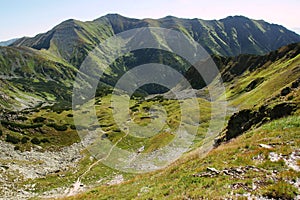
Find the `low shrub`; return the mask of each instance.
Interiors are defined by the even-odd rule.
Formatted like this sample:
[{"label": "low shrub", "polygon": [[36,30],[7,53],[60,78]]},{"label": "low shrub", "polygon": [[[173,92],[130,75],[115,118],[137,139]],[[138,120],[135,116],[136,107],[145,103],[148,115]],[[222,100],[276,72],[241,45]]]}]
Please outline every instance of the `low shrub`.
[{"label": "low shrub", "polygon": [[1,124],[5,127],[10,129],[11,128],[29,129],[30,128],[39,128],[43,126],[43,124],[24,124],[12,122],[5,121],[1,121]]},{"label": "low shrub", "polygon": [[76,130],[76,126],[72,124],[71,126],[70,124],[70,128],[73,130]]},{"label": "low shrub", "polygon": [[40,140],[42,143],[50,143],[50,141],[46,138],[44,138]]},{"label": "low shrub", "polygon": [[37,138],[35,136],[32,140],[31,138],[31,143],[37,145],[38,145],[42,142]]},{"label": "low shrub", "polygon": [[24,116],[20,116],[16,118],[18,119],[16,120],[25,121],[28,119],[28,118]]},{"label": "low shrub", "polygon": [[14,144],[18,144],[20,141],[20,139],[16,137],[9,134],[6,135],[6,140],[4,141]]},{"label": "low shrub", "polygon": [[27,143],[30,139],[31,138],[29,138],[25,136],[25,138],[24,136],[21,140],[22,145],[23,144]]},{"label": "low shrub", "polygon": [[19,146],[15,146],[14,149],[15,150],[20,150],[20,147]]},{"label": "low shrub", "polygon": [[43,117],[37,117],[33,119],[33,122],[36,123],[41,123],[45,121],[47,119]]},{"label": "low shrub", "polygon": [[68,129],[67,125],[58,125],[54,123],[47,124],[48,127],[51,127],[58,131],[66,131]]},{"label": "low shrub", "polygon": [[297,189],[293,186],[287,183],[281,181],[273,185],[271,185],[265,188],[265,190],[263,194],[263,196],[271,199],[294,199],[298,194],[298,193]]}]

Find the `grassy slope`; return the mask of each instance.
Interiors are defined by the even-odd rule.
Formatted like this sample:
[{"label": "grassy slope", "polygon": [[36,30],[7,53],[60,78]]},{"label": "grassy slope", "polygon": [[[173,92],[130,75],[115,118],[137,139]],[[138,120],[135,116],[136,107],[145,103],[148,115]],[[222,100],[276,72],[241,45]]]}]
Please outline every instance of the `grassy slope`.
[{"label": "grassy slope", "polygon": [[[273,188],[278,192],[282,189],[294,190],[292,186],[286,184],[283,179],[279,182],[273,182],[267,179],[263,173],[247,171],[243,180],[222,175],[213,178],[193,177],[193,174],[205,171],[206,167],[215,167],[220,170],[226,167],[253,165],[267,170],[270,175],[272,169],[280,170],[288,168],[283,167],[282,161],[277,164],[271,163],[267,158],[267,150],[259,148],[258,143],[279,143],[275,149],[284,154],[290,153],[292,148],[299,148],[297,137],[297,131],[299,131],[299,117],[294,116],[267,124],[260,128],[252,130],[239,138],[212,151],[207,157],[203,158],[194,152],[189,153],[165,170],[143,175],[136,177],[132,174],[122,174],[127,182],[116,186],[104,186],[119,172],[100,164],[96,165],[82,178],[82,182],[95,188],[88,192],[72,198],[98,199],[105,198],[139,198],[143,199],[148,197],[167,198],[200,197],[222,197],[229,194],[232,189],[227,187],[238,182],[244,183],[235,192],[245,193],[247,189],[254,194],[264,194]],[[299,102],[299,90],[295,89],[285,97],[277,96],[283,88],[289,86],[299,75],[298,67],[299,62],[299,55],[291,59],[280,59],[272,64],[258,69],[253,72],[247,71],[227,84],[230,106],[242,106],[239,108],[252,108],[257,101],[261,104],[272,104],[283,101]],[[22,128],[23,134],[18,131],[13,131],[2,125],[1,129],[3,134],[0,138],[5,139],[8,133],[20,139],[25,135],[31,139],[35,136],[39,139],[47,138],[51,143],[41,143],[42,148],[47,149],[55,147],[68,145],[79,140],[75,130],[70,129],[73,124],[72,118],[67,115],[72,113],[63,107],[50,107],[43,109],[34,109],[28,113],[15,113],[11,121],[16,122],[18,127],[39,124],[32,121],[39,116],[47,118],[42,124],[40,130],[33,128]],[[49,175],[45,178],[26,181],[18,184],[36,183],[35,191],[39,193],[58,187],[69,187],[95,160],[91,159],[88,152],[84,151],[85,158],[80,161],[78,168]],[[139,101],[131,100],[131,114],[135,122],[145,126],[150,120],[142,117],[148,116],[147,110],[154,104],[163,104],[168,114],[167,122],[170,127],[176,127],[180,113],[178,109],[178,100],[158,100]],[[96,100],[97,115],[101,124],[113,143],[123,134],[114,122],[111,114],[110,97],[108,96]],[[132,137],[127,137],[117,145],[122,148],[136,150],[144,144],[146,152],[150,152],[169,142],[173,138],[165,128],[161,133],[149,139],[143,140]],[[199,98],[199,103],[202,112],[200,117],[202,121],[194,147],[196,148],[201,145],[201,140],[208,127],[210,110],[208,101]],[[265,181],[258,191],[252,191],[248,188],[252,185],[253,177],[258,177]],[[245,91],[246,86],[258,77],[264,77],[265,81],[252,90]],[[262,164],[250,159],[259,154],[263,154],[265,159]],[[55,124],[59,126],[68,126],[66,131],[58,131],[48,124]],[[23,144],[16,144],[21,150],[28,149],[33,145],[29,142]],[[295,140],[294,147],[286,147],[287,140]],[[286,172],[282,171],[283,174],[298,176],[296,172],[290,171]],[[284,137],[276,138],[278,134],[288,134]],[[21,116],[27,116],[26,120],[16,119]],[[187,120],[187,124],[193,121],[193,118]],[[250,152],[249,156],[245,156],[244,152]],[[41,130],[45,134],[40,134]],[[272,141],[275,137],[276,142]],[[264,134],[268,134],[267,138]]]},{"label": "grassy slope", "polygon": [[[75,142],[78,142],[80,139],[72,126],[74,126],[72,115],[72,111],[59,104],[54,106],[49,106],[42,108],[38,107],[20,112],[12,112],[3,114],[10,119],[3,119],[0,128],[2,132],[0,139],[4,140],[10,135],[20,140],[14,147],[22,150],[30,150],[31,147],[36,146],[30,141],[34,138],[38,138],[39,140],[48,139],[49,142],[42,142],[38,145],[44,150],[60,150],[61,147],[68,146]],[[96,160],[90,158],[90,153],[85,150],[81,153],[85,156],[79,163],[77,168],[52,174],[48,174],[45,178],[40,178],[32,180],[23,180],[19,182],[20,186],[28,184],[36,184],[34,191],[40,193],[59,187],[69,187]],[[178,124],[178,117],[181,113],[178,109],[178,101],[174,100],[168,100],[158,99],[143,101],[142,103],[138,100],[131,100],[130,104],[131,108],[131,115],[135,122],[141,125],[146,125],[150,122],[149,115],[147,111],[151,106],[160,103],[163,105],[168,114],[167,119],[168,126],[175,128]],[[96,107],[98,119],[103,131],[105,131],[109,139],[114,143],[124,135],[115,123],[112,114],[112,109],[110,104],[111,96],[107,96],[100,99],[96,99]],[[165,127],[160,133],[152,137],[144,139],[132,137],[128,136],[118,144],[118,147],[135,151],[145,145],[145,152],[150,152],[155,150],[168,143],[173,137],[169,130]],[[96,186],[107,182],[114,178],[114,174],[119,174],[121,173],[108,167],[100,163],[91,169],[82,179],[83,184],[91,186]],[[203,112],[200,117],[201,125],[196,136],[197,144],[199,145],[208,126],[210,109],[209,110],[210,103],[203,99],[199,99],[199,104],[200,108]],[[187,129],[194,120],[187,117],[185,125]],[[130,179],[136,175],[131,174],[122,173],[125,179]],[[25,136],[29,139],[23,144],[21,141]],[[57,130],[57,127],[65,127],[65,130]],[[37,122],[36,120],[41,117],[45,119]],[[1,163],[6,163],[6,160],[1,160]],[[35,162],[30,164],[34,166]],[[191,110],[191,114],[195,111]],[[101,182],[97,183],[101,178]]]},{"label": "grassy slope", "polygon": [[[238,77],[228,85],[227,98],[232,99],[231,103],[233,106],[237,106],[242,109],[244,108],[248,108],[252,106],[259,106],[265,103],[272,101],[272,97],[276,97],[276,95],[280,95],[280,91],[286,87],[291,85],[292,82],[299,78],[299,71],[300,55],[288,60],[282,59],[276,61],[267,67],[263,67],[253,72],[246,71],[242,76]],[[264,81],[251,91],[247,92],[246,89],[249,84],[254,80],[263,77]],[[274,100],[279,101],[285,100],[278,98],[274,98]]]},{"label": "grassy slope", "polygon": [[[154,173],[137,176],[133,179],[121,184],[112,186],[103,186],[91,190],[83,194],[78,195],[74,197],[64,198],[67,199],[147,199],[177,199],[190,198],[194,199],[203,198],[218,198],[232,197],[232,194],[240,194],[250,192],[255,195],[269,195],[273,189],[279,194],[288,197],[293,197],[297,191],[294,186],[287,183],[287,180],[292,180],[296,177],[300,177],[300,173],[286,167],[283,161],[271,162],[268,158],[269,152],[283,153],[281,154],[288,155],[296,149],[300,149],[300,141],[299,134],[300,120],[299,116],[292,116],[287,118],[281,119],[267,124],[257,129],[252,130],[232,141],[213,150],[204,158],[196,152],[185,156],[168,168]],[[219,170],[233,167],[244,167],[249,165],[254,166],[264,171],[258,171],[250,170],[243,174],[242,178],[232,177],[225,175],[219,175],[216,177],[195,177],[192,175],[206,171],[206,167],[214,167]],[[272,150],[261,148],[259,143],[270,144],[275,144]],[[240,182],[245,185],[232,190],[232,185]],[[258,189],[252,191],[252,182],[259,185]],[[258,161],[252,158],[259,156],[263,157],[263,161]],[[271,174],[276,170],[276,175]]]},{"label": "grassy slope", "polygon": [[[70,93],[73,79],[78,71],[76,68],[59,58],[52,55],[45,51],[38,51],[30,48],[22,47],[0,47],[0,62],[1,70],[0,74],[1,78],[1,87],[0,92],[1,96],[0,101],[0,107],[14,110],[17,109],[23,108],[22,104],[29,105],[29,107],[35,106],[32,102],[45,101],[66,100],[71,95]],[[22,100],[17,100],[18,98]]]},{"label": "grassy slope", "polygon": [[[119,185],[108,186],[106,185],[101,186],[79,195],[65,199],[146,199],[150,198],[157,199],[167,198],[172,199],[193,198],[191,199],[204,198],[219,198],[232,197],[236,194],[252,193],[252,195],[261,196],[288,198],[292,198],[299,192],[293,185],[287,182],[295,180],[295,177],[300,177],[299,173],[287,167],[282,159],[276,162],[271,162],[268,157],[270,152],[274,152],[288,156],[294,151],[300,148],[300,142],[299,138],[300,126],[299,110],[289,117],[270,122],[261,127],[253,128],[249,131],[235,139],[214,149],[204,158],[195,151],[184,156],[176,162],[166,169],[148,174],[140,175]],[[228,83],[228,89],[227,94],[230,100],[229,104],[233,106],[241,106],[238,108],[252,108],[264,104],[270,105],[285,101],[293,102],[299,104],[300,93],[299,89],[293,89],[291,93],[286,96],[280,96],[281,90],[288,86],[299,77],[298,67],[300,62],[299,55],[291,59],[282,59],[252,72],[247,71],[239,77]],[[220,170],[227,168],[245,167],[248,166],[254,166],[260,170],[248,170],[240,177],[233,177],[222,174],[215,177],[202,177],[192,176],[195,174],[205,172],[207,167],[214,167]],[[264,77],[265,81],[250,91],[245,91],[246,86],[257,77]],[[273,145],[272,149],[263,148],[258,145],[262,143]],[[261,160],[254,159],[261,156]],[[253,184],[256,185],[253,189]]]},{"label": "grassy slope", "polygon": [[[35,108],[37,109],[27,110],[22,112],[18,112],[12,113],[10,112],[2,114],[1,119],[0,130],[2,131],[2,135],[0,137],[2,140],[6,140],[7,135],[15,136],[19,141],[13,145],[21,150],[31,150],[29,149],[35,145],[30,142],[33,138],[38,138],[39,140],[46,139],[49,141],[45,142],[41,142],[39,145],[45,149],[59,149],[60,147],[67,146],[79,141],[79,138],[77,134],[76,130],[72,129],[73,121],[72,117],[68,115],[73,111],[54,112],[51,108],[43,108],[45,109]],[[26,142],[20,141],[24,138],[28,138]],[[43,118],[42,121],[35,121],[39,118]]]}]

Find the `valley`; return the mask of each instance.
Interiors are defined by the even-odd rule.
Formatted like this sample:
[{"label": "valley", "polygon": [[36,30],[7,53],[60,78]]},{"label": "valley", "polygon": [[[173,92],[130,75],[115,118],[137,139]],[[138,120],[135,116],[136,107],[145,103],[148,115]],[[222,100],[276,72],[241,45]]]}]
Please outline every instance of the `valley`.
[{"label": "valley", "polygon": [[[0,49],[0,199],[223,199],[254,198],[297,199],[300,195],[300,36],[280,26],[240,16],[230,17],[220,20],[183,19],[170,16],[159,19],[133,19],[114,14],[110,14],[91,21],[66,20],[51,30],[31,38],[21,38]],[[117,59],[103,72],[104,76],[97,86],[95,97],[85,103],[87,107],[92,106],[96,121],[90,121],[93,112],[72,108],[73,83],[77,76],[90,77],[79,68],[89,53],[100,43],[112,36],[121,32],[140,27],[157,27],[177,30],[201,44],[210,55],[221,74],[207,84],[192,65],[184,58],[166,51],[149,49],[133,51]],[[180,81],[175,87],[180,97],[174,97],[171,90],[151,84],[137,89],[131,97],[119,90],[112,96],[114,87],[122,76],[135,67],[147,63],[157,63],[171,66],[182,74],[193,88],[183,88]],[[210,88],[217,87],[220,77],[226,90],[221,94],[213,101],[210,96]],[[161,35],[150,32],[155,41],[166,48],[172,49]],[[128,116],[115,108],[128,107]],[[179,127],[183,127],[191,135],[178,132]],[[128,130],[116,119],[123,119]],[[113,102],[122,102],[117,107]],[[98,76],[96,70],[92,75]],[[190,98],[194,92],[196,97]],[[160,153],[161,148],[166,152]]]}]

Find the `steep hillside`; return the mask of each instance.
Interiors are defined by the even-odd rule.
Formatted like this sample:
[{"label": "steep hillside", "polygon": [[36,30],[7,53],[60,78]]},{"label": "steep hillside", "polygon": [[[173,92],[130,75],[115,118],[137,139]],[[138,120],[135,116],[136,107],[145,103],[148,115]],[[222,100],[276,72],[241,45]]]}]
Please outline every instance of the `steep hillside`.
[{"label": "steep hillside", "polygon": [[224,140],[217,140],[216,147],[206,155],[201,148],[193,150],[165,169],[151,173],[141,175],[111,184],[105,184],[90,189],[84,193],[62,199],[118,199],[122,198],[129,199],[195,199],[254,198],[295,199],[299,198],[300,192],[299,182],[300,172],[300,142],[299,138],[300,128],[300,72],[299,68],[300,64],[299,44],[291,44],[264,56],[257,56],[245,55],[221,60],[224,65],[220,66],[223,76],[231,78],[225,80],[229,102],[229,109],[237,111],[229,119],[228,125],[220,135]]},{"label": "steep hillside", "polygon": [[300,194],[299,187],[299,179],[300,175],[299,168],[299,150],[300,146],[299,135],[300,120],[298,115],[274,121],[256,129],[252,130],[230,142],[222,145],[216,148],[203,158],[202,153],[196,151],[187,155],[169,167],[163,170],[149,174],[143,174],[122,183],[113,185],[105,184],[81,194],[63,199],[73,200],[94,199],[248,199],[262,198],[269,199],[296,199],[296,196]]},{"label": "steep hillside", "polygon": [[100,41],[105,39],[113,34],[112,30],[109,23],[104,20],[97,22],[98,21],[88,22],[83,22],[76,20],[71,19],[63,22],[55,27],[51,30],[44,34],[40,34],[33,38],[21,38],[11,45],[14,46],[27,46],[39,50],[44,49],[49,50],[49,52],[64,59],[73,65],[78,67],[82,62],[86,56],[88,52],[92,50]]},{"label": "steep hillside", "polygon": [[74,78],[78,71],[76,68],[57,57],[43,51],[39,51],[26,47],[0,47],[0,64],[1,68],[0,72],[1,84],[2,86],[0,90],[0,107],[3,107],[7,109],[20,109],[47,101],[68,100],[70,101],[71,92]]},{"label": "steep hillside", "polygon": [[239,56],[224,64],[226,65],[221,72],[227,85],[227,96],[234,106],[238,106],[240,109],[254,106],[258,107],[267,104],[289,100],[293,100],[292,94],[293,93],[291,88],[295,87],[299,81],[300,73],[299,63],[300,59],[299,55],[300,51],[300,43],[285,46],[264,56]]},{"label": "steep hillside", "polygon": [[[224,57],[216,55],[213,55],[212,58],[219,69],[222,77],[223,82],[225,82],[230,88],[230,92],[236,85],[236,89],[242,87],[236,82],[243,81],[239,78],[249,76],[247,80],[249,81],[253,81],[251,85],[248,86],[248,88],[242,88],[249,93],[253,89],[260,84],[263,79],[253,80],[256,78],[248,75],[255,73],[253,72],[261,71],[266,68],[269,70],[274,63],[288,63],[288,66],[290,66],[290,60],[296,59],[300,52],[300,43],[292,43],[294,44],[287,45],[280,48],[265,55],[244,54],[234,57]],[[195,68],[191,67],[185,74],[186,79],[187,78],[194,88],[204,88],[205,84],[201,76],[196,72]],[[287,81],[291,81],[295,78],[286,77]],[[243,91],[235,91],[236,95],[237,95]],[[297,66],[294,66],[296,72],[297,70]],[[233,94],[228,94],[231,98]],[[248,85],[244,85],[245,87]],[[264,76],[264,74],[261,75]]]}]

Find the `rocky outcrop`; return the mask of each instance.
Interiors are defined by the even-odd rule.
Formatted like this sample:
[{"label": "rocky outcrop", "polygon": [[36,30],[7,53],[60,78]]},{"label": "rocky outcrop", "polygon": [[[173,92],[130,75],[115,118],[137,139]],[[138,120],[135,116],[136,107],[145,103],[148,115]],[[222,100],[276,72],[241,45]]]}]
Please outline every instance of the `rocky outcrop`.
[{"label": "rocky outcrop", "polygon": [[195,177],[215,177],[219,175],[223,175],[228,176],[235,178],[242,178],[240,177],[246,174],[249,170],[252,171],[259,172],[263,172],[266,170],[258,168],[254,166],[246,166],[244,167],[236,167],[226,168],[222,170],[218,170],[214,168],[210,167],[207,167],[206,171],[200,173],[194,174],[192,175]]},{"label": "rocky outcrop", "polygon": [[297,106],[297,105],[293,103],[289,103],[285,102],[287,103],[282,103],[278,104],[271,108],[269,108],[266,106],[261,106],[257,111],[248,109],[242,110],[232,115],[229,120],[226,128],[223,132],[220,137],[218,137],[215,141],[216,145],[218,145],[222,142],[227,141],[238,136],[242,134],[251,128],[251,127],[258,126],[266,122],[286,116],[290,115],[296,110]]},{"label": "rocky outcrop", "polygon": [[260,78],[257,78],[251,82],[250,83],[245,89],[246,92],[248,92],[254,89],[264,81],[264,78],[262,77],[258,77]]}]

